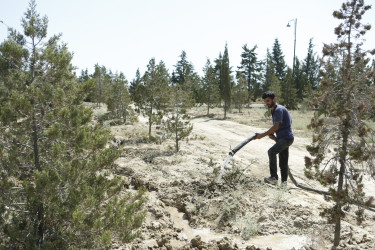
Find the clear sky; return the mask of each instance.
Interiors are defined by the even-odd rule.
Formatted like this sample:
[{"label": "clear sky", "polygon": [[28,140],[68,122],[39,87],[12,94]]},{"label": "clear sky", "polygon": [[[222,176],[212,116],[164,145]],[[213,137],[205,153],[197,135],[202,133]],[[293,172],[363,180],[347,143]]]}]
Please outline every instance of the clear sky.
[{"label": "clear sky", "polygon": [[[290,21],[291,27],[286,27],[289,20],[297,19],[296,40],[296,55],[300,60],[305,58],[310,37],[314,39],[315,51],[320,55],[323,43],[335,42],[334,28],[339,23],[332,15],[332,11],[340,9],[343,0],[151,0],[37,0],[37,9],[40,14],[49,18],[49,35],[63,33],[62,39],[74,53],[73,63],[78,69],[78,75],[81,69],[88,69],[91,74],[95,64],[103,65],[115,72],[123,72],[128,80],[132,80],[138,67],[143,74],[150,59],[155,58],[157,62],[163,60],[171,74],[183,49],[188,59],[200,75],[208,57],[213,62],[224,50],[227,42],[231,67],[236,70],[240,63],[242,47],[246,43],[250,49],[256,44],[259,59],[265,58],[267,48],[271,49],[276,37],[278,38],[287,64],[292,68],[294,37],[294,21]],[[28,6],[28,0],[0,0],[0,18],[6,25],[0,23],[0,42],[7,37],[7,25],[21,31],[20,21]],[[372,4],[373,8],[364,16],[364,22],[372,24],[373,28],[366,34],[365,48],[375,48],[375,0],[365,0],[365,4]]]}]

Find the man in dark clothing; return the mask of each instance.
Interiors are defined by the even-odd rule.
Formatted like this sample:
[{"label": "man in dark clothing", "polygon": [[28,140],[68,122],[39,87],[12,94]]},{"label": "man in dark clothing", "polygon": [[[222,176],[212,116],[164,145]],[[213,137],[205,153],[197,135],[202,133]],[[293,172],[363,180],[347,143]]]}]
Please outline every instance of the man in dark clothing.
[{"label": "man in dark clothing", "polygon": [[[276,155],[279,154],[279,164],[281,175],[281,182],[285,184],[287,180],[288,176],[288,168],[289,146],[294,142],[294,136],[291,128],[292,122],[291,116],[286,108],[280,104],[276,104],[276,98],[273,92],[268,91],[261,95],[267,107],[271,109],[272,118],[273,122],[273,126],[267,131],[263,133],[257,135],[256,139],[260,139],[268,135],[272,139],[276,141],[275,145],[272,146],[268,151],[269,159],[270,177],[264,179],[265,182],[275,185],[278,183],[277,164],[277,160]],[[276,131],[276,137],[272,134]]]}]

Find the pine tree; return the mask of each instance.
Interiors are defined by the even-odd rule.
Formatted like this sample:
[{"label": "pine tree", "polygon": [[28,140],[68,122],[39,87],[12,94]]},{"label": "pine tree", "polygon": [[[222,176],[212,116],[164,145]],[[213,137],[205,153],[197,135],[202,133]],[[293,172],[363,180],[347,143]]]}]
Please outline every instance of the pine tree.
[{"label": "pine tree", "polygon": [[[292,86],[295,90],[296,97],[295,102],[299,101],[303,101],[303,99],[309,97],[312,93],[312,91],[310,83],[308,80],[308,76],[305,71],[304,66],[300,62],[298,58],[296,58],[295,61],[294,78],[294,82]],[[295,107],[297,107],[297,103],[293,103],[289,105]]]},{"label": "pine tree", "polygon": [[141,83],[141,75],[139,69],[137,69],[135,78],[131,81],[129,89],[130,96],[132,101],[136,102],[136,91],[138,87]]},{"label": "pine tree", "polygon": [[[275,67],[273,63],[272,57],[269,51],[269,49],[267,49],[266,57],[265,61],[264,74],[264,81],[262,85],[262,88],[263,92],[270,90],[271,86],[275,81],[274,80],[276,76],[275,75]],[[278,82],[280,81],[278,80],[277,80]],[[279,96],[281,95],[276,95]]]},{"label": "pine tree", "polygon": [[287,107],[289,110],[294,105],[291,101],[295,101],[295,89],[293,88],[294,84],[294,78],[293,74],[290,74],[290,68],[286,66],[283,53],[279,42],[276,37],[272,50],[272,62],[275,68],[275,74],[279,81],[281,89],[280,103]]},{"label": "pine tree", "polygon": [[304,71],[306,75],[308,83],[312,90],[314,90],[318,87],[320,82],[319,71],[320,66],[319,62],[319,58],[314,54],[316,54],[313,50],[314,46],[312,42],[313,41],[312,37],[309,41],[308,53],[303,63],[303,65]]},{"label": "pine tree", "polygon": [[247,48],[247,44],[246,44],[242,47],[243,51],[241,55],[241,64],[238,68],[244,75],[246,78],[247,82],[247,86],[249,94],[249,97],[255,101],[256,99],[262,95],[261,83],[261,79],[262,63],[257,59],[257,55],[255,51],[257,48],[256,44],[252,49]]},{"label": "pine tree", "polygon": [[98,107],[102,106],[100,105],[105,102],[105,96],[107,95],[106,91],[107,91],[109,86],[111,77],[110,76],[105,66],[99,66],[97,63],[94,67],[94,72],[92,77],[95,81],[95,86],[93,94],[93,101],[97,104],[97,108]]},{"label": "pine tree", "polygon": [[81,74],[78,80],[80,82],[84,82],[89,80],[89,78],[88,69],[86,68],[85,70],[81,70]]},{"label": "pine tree", "polygon": [[181,85],[178,84],[171,87],[171,110],[167,113],[167,118],[164,123],[164,127],[167,133],[171,135],[175,141],[175,148],[177,153],[179,150],[179,142],[185,138],[189,136],[194,126],[190,122],[190,117],[187,113],[187,110],[193,106],[194,102],[190,92],[183,90]]},{"label": "pine tree", "polygon": [[293,73],[292,69],[288,67],[284,79],[280,84],[281,88],[281,94],[280,103],[289,109],[296,109],[297,107],[297,96],[295,82],[296,78],[293,77]]},{"label": "pine tree", "polygon": [[236,108],[238,108],[239,112],[241,112],[242,107],[245,105],[249,103],[249,93],[247,89],[248,83],[245,76],[241,71],[237,71],[236,77],[237,79],[237,83],[233,88],[233,102]]},{"label": "pine tree", "polygon": [[194,98],[196,102],[200,102],[201,100],[200,101],[199,89],[200,79],[197,73],[195,72],[194,67],[191,62],[187,61],[187,56],[185,51],[182,51],[181,56],[180,54],[180,59],[175,66],[175,70],[172,73],[172,78],[171,76],[172,84],[172,85],[176,85],[179,84],[182,88],[183,91],[187,91],[192,93]]},{"label": "pine tree", "polygon": [[273,45],[272,52],[272,62],[275,67],[275,74],[278,78],[281,83],[283,81],[286,74],[286,66],[283,53],[281,47],[281,46],[277,38],[276,38]]},{"label": "pine tree", "polygon": [[369,84],[375,86],[375,59],[372,60],[372,65],[370,67],[370,74],[369,76],[370,80]]},{"label": "pine tree", "polygon": [[220,51],[219,56],[219,57],[214,60],[215,65],[214,68],[217,81],[219,89],[220,97],[220,103],[222,99],[223,86],[221,76],[220,78],[222,68],[223,60],[222,54]]},{"label": "pine tree", "polygon": [[[81,74],[78,78],[78,83],[83,85],[88,84],[86,85],[91,85],[95,86],[95,79],[93,79],[91,75],[88,74],[88,69],[84,69],[86,70],[81,70]],[[86,102],[94,102],[94,94],[95,89],[93,88],[92,88],[84,100]]]},{"label": "pine tree", "polygon": [[[335,206],[324,210],[323,215],[327,216],[329,223],[335,224],[334,239],[334,248],[340,244],[341,221],[345,215],[342,208],[353,200],[359,205],[357,213],[359,224],[363,219],[363,208],[371,204],[373,197],[366,197],[362,180],[367,171],[374,175],[375,142],[374,137],[375,131],[367,125],[366,120],[372,116],[375,105],[374,101],[369,101],[375,99],[375,89],[366,84],[369,71],[358,70],[358,66],[361,68],[369,62],[365,51],[361,49],[362,43],[361,37],[372,27],[361,23],[362,16],[372,7],[365,5],[363,0],[351,0],[343,3],[341,9],[333,12],[333,16],[342,22],[334,29],[337,36],[337,42],[333,44],[325,44],[323,48],[322,80],[315,103],[321,111],[313,117],[310,125],[314,130],[313,144],[307,148],[313,158],[305,157],[306,177],[319,179],[323,184],[331,186],[330,190]],[[371,54],[375,54],[375,50],[372,50]]]},{"label": "pine tree", "polygon": [[279,81],[279,80],[276,75],[272,75],[271,81],[271,84],[268,90],[273,91],[271,92],[275,93],[275,96],[278,97],[278,102],[283,103],[284,103],[284,99],[283,98],[281,89],[281,85]]},{"label": "pine tree", "polygon": [[188,86],[184,86],[186,84],[186,77],[190,76],[193,72],[194,71],[193,66],[189,61],[188,63],[186,52],[184,51],[183,50],[180,56],[180,59],[175,66],[176,69],[172,72],[172,78],[171,78],[173,85],[174,85],[178,84],[183,85],[183,89],[188,89]]},{"label": "pine tree", "polygon": [[202,95],[201,101],[207,105],[207,117],[209,114],[210,110],[213,106],[219,102],[220,96],[219,90],[219,86],[217,82],[217,78],[215,73],[215,69],[211,64],[210,60],[208,58],[203,69],[204,75],[202,80],[201,97]]},{"label": "pine tree", "polygon": [[130,107],[131,100],[129,92],[127,87],[128,83],[122,71],[120,74],[115,74],[113,79],[109,87],[108,92],[106,98],[106,102],[108,110],[112,113],[112,117],[119,119],[122,119],[123,123],[126,123],[128,116],[132,119],[135,115],[134,112]]},{"label": "pine tree", "polygon": [[231,106],[231,86],[232,88],[231,78],[230,73],[231,75],[231,68],[229,64],[229,56],[227,47],[226,43],[222,61],[221,59],[220,76],[220,83],[221,97],[224,102],[224,119],[226,119],[226,115],[229,110]]},{"label": "pine tree", "polygon": [[114,161],[119,155],[118,151],[105,147],[110,137],[109,132],[92,125],[92,110],[82,105],[82,101],[93,86],[85,83],[80,84],[76,83],[71,62],[72,54],[68,50],[66,44],[60,42],[60,36],[54,36],[47,40],[47,17],[41,18],[36,11],[35,1],[31,1],[22,21],[24,32],[21,34],[12,29],[8,40],[0,44],[0,61],[1,69],[0,88],[0,202],[0,244],[7,249],[57,249],[80,248],[109,248],[114,237],[124,241],[131,241],[137,234],[136,229],[140,227],[145,215],[141,208],[144,202],[142,191],[135,195],[128,194],[123,198],[119,198],[118,193],[123,190],[123,181],[118,177],[109,178]]},{"label": "pine tree", "polygon": [[147,66],[147,69],[145,73],[142,78],[142,83],[138,86],[137,90],[136,99],[136,104],[140,110],[144,115],[148,117],[149,133],[149,139],[152,140],[151,129],[154,124],[156,125],[161,124],[162,119],[168,107],[170,99],[170,91],[169,87],[170,77],[168,72],[163,61],[158,64],[155,63],[155,59],[153,57]]}]

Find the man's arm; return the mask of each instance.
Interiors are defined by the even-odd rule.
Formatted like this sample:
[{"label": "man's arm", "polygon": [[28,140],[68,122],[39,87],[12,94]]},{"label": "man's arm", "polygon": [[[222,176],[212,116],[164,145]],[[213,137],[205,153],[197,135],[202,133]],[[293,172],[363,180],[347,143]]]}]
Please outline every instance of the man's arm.
[{"label": "man's arm", "polygon": [[274,122],[273,126],[267,131],[263,133],[259,134],[258,133],[256,139],[260,139],[268,135],[272,134],[278,130],[280,122]]}]

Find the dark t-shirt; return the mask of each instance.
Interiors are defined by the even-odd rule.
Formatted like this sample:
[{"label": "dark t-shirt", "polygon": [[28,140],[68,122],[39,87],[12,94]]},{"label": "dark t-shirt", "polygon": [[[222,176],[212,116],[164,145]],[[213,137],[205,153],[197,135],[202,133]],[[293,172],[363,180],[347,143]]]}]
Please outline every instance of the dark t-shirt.
[{"label": "dark t-shirt", "polygon": [[279,127],[276,133],[278,139],[282,138],[289,139],[293,139],[294,137],[291,127],[292,123],[292,119],[288,111],[284,106],[277,104],[273,111],[271,110],[272,117],[273,123],[278,122],[280,122]]}]

